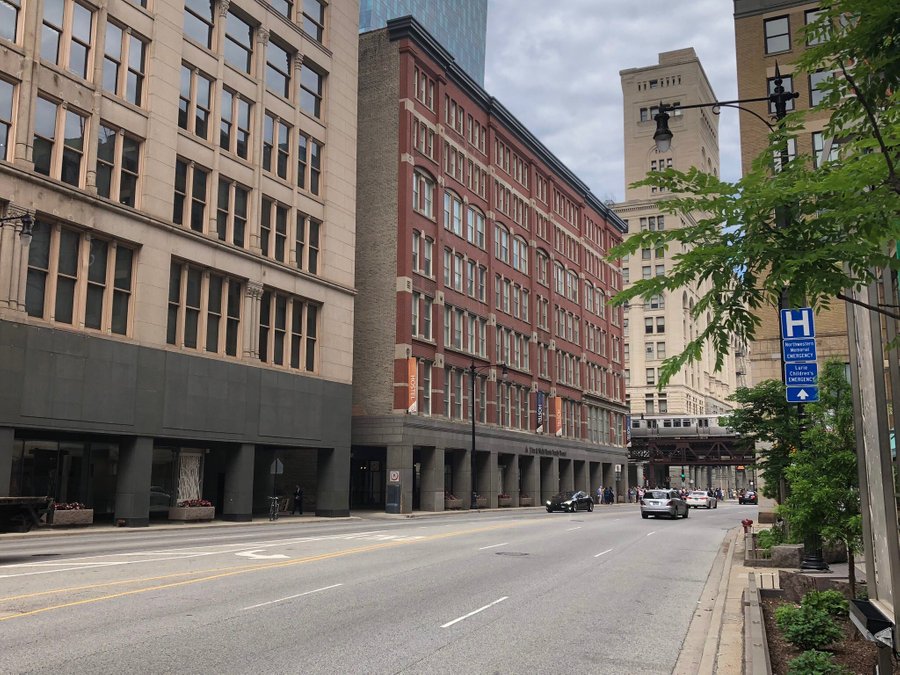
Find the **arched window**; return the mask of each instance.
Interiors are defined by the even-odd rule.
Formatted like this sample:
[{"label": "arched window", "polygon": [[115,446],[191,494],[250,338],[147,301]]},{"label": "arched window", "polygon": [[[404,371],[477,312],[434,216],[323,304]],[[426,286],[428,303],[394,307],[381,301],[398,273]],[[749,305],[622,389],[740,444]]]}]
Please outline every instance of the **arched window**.
[{"label": "arched window", "polygon": [[450,190],[445,190],[444,194],[443,211],[443,222],[444,228],[452,232],[458,236],[462,237],[462,221],[463,203],[459,196]]},{"label": "arched window", "polygon": [[434,195],[435,181],[431,176],[423,171],[417,169],[414,171],[413,184],[413,209],[431,219],[434,219]]},{"label": "arched window", "polygon": [[467,240],[482,249],[485,249],[485,217],[483,213],[473,206],[469,206],[467,213],[467,231],[466,236]]},{"label": "arched window", "polygon": [[536,252],[536,273],[538,282],[543,285],[549,287],[549,257],[546,252],[539,248]]},{"label": "arched window", "polygon": [[510,243],[510,235],[508,230],[502,225],[498,223],[495,223],[495,256],[497,259],[509,264],[510,258],[510,253],[509,249]]},{"label": "arched window", "polygon": [[527,274],[529,270],[528,265],[528,244],[524,239],[516,235],[513,240],[513,267],[519,271]]},{"label": "arched window", "polygon": [[566,273],[564,268],[560,263],[556,262],[554,265],[554,282],[556,293],[562,296],[565,296],[565,277]]}]

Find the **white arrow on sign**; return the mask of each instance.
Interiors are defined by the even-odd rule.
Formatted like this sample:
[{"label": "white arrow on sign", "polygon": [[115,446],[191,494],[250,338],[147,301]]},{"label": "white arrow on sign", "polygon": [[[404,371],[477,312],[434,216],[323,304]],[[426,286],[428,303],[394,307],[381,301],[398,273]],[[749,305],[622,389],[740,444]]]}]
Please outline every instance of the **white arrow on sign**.
[{"label": "white arrow on sign", "polygon": [[805,390],[806,389],[802,389],[798,392],[797,396],[801,401],[805,401],[809,396]]},{"label": "white arrow on sign", "polygon": [[259,554],[262,549],[257,550],[253,550],[240,552],[235,553],[235,555],[252,559],[284,559],[288,558],[288,556],[281,554],[261,555]]}]

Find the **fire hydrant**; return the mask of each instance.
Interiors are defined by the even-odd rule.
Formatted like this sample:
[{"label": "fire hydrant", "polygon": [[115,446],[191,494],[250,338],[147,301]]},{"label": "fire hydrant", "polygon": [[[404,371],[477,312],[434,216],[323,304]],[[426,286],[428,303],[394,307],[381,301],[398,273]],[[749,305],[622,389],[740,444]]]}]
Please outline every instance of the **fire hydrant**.
[{"label": "fire hydrant", "polygon": [[744,529],[745,534],[746,533],[750,532],[753,524],[753,520],[748,518],[749,519],[742,519],[741,523]]}]

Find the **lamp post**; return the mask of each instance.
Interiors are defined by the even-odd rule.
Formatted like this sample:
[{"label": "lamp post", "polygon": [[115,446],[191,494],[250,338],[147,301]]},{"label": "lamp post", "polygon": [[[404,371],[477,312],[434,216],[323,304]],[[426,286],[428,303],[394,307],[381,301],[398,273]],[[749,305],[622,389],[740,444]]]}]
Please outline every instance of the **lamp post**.
[{"label": "lamp post", "polygon": [[476,417],[476,407],[475,403],[476,385],[476,376],[479,371],[500,366],[502,367],[502,376],[505,382],[508,375],[508,368],[506,364],[487,364],[476,366],[473,360],[469,368],[471,380],[471,395],[470,399],[471,407],[471,449],[470,466],[471,488],[471,501],[470,508],[474,511],[477,507],[476,458],[475,460],[476,444],[476,429],[475,425]]},{"label": "lamp post", "polygon": [[0,224],[10,222],[20,221],[21,223],[22,229],[19,234],[23,244],[27,246],[31,241],[33,233],[34,220],[32,215],[28,212],[20,214],[12,215],[0,218]]}]

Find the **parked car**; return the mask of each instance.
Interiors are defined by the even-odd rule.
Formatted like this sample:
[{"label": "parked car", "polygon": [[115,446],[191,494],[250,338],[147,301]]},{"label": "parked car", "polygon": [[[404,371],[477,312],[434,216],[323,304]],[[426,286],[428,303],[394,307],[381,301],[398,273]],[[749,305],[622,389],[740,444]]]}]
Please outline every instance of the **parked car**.
[{"label": "parked car", "polygon": [[690,491],[685,501],[689,508],[707,508],[705,509],[717,508],[718,500],[713,494],[707,491],[700,490]]},{"label": "parked car", "polygon": [[546,501],[546,508],[548,512],[558,511],[566,511],[573,512],[580,510],[593,511],[594,504],[590,495],[582,491],[565,491],[559,493]]},{"label": "parked car", "polygon": [[739,495],[739,499],[738,497],[739,504],[747,504],[758,505],[758,496],[756,492],[752,490],[748,490]]},{"label": "parked car", "polygon": [[679,495],[678,491],[666,489],[646,490],[641,501],[641,514],[642,518],[647,519],[651,514],[657,517],[665,515],[673,519],[681,515],[686,519],[689,515],[689,509],[687,504]]}]

